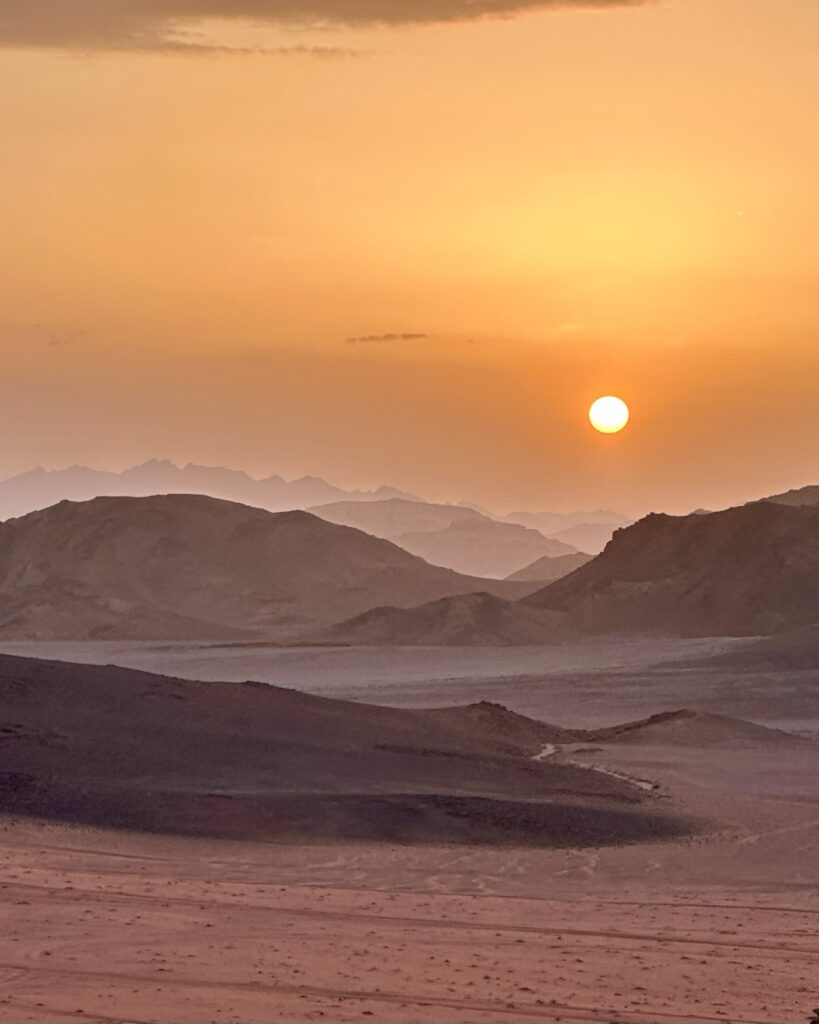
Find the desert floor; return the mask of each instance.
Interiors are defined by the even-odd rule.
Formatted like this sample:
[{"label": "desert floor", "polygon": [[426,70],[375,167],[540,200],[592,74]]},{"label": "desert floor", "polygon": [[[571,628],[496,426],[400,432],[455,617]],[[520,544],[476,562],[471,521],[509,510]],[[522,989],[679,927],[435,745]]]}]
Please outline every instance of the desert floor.
[{"label": "desert floor", "polygon": [[721,830],[686,843],[575,851],[552,851],[333,845],[317,847],[234,843],[90,831],[6,819],[0,827],[0,1019],[11,1021],[448,1021],[807,1021],[819,998],[819,804],[814,791],[819,754],[811,748],[788,756],[776,745],[770,750],[701,751],[603,750],[588,757],[659,782],[666,797],[720,817]]},{"label": "desert floor", "polygon": [[[578,756],[595,765],[659,784],[658,797],[706,820],[702,836],[684,842],[576,851],[333,845],[269,845],[103,832],[0,818],[0,1020],[181,1021],[676,1021],[807,1022],[819,996],[819,744],[791,742],[723,747],[606,746]],[[757,678],[718,679],[683,667],[656,668],[682,651],[644,647],[621,651],[621,667],[611,665],[611,650],[551,651],[490,653],[422,652],[404,663],[416,680],[390,678],[376,651],[371,677],[352,683],[359,652],[283,652],[276,676],[284,685],[413,705],[437,688],[439,705],[489,697],[560,723],[592,725],[693,704],[773,724],[786,722],[810,736],[819,717],[815,673],[799,674],[777,689]],[[185,653],[152,649],[140,666],[179,671]],[[260,652],[240,651],[232,671],[245,678],[245,658],[261,658]],[[212,671],[230,677],[227,654]],[[109,660],[110,651],[96,651],[92,660]]]},{"label": "desert floor", "polygon": [[272,848],[89,833],[32,825],[6,825],[0,835],[3,903],[0,942],[0,1019],[11,1021],[76,1020],[109,1021],[501,1021],[806,1021],[816,1000],[819,971],[819,899],[815,884],[688,884],[664,877],[664,850],[637,854],[646,877],[614,880],[618,872],[632,873],[635,851],[606,851],[571,854],[353,848]]},{"label": "desert floor", "polygon": [[679,639],[605,638],[536,647],[287,648],[258,644],[183,644],[136,642],[2,642],[2,653],[78,663],[111,664],[189,679],[219,681],[257,680],[333,698],[400,707],[432,707],[492,700],[520,713],[567,727],[598,728],[682,708],[733,716],[775,727],[819,735],[819,669],[735,671],[707,663],[709,658],[747,648],[754,640],[731,638]]}]

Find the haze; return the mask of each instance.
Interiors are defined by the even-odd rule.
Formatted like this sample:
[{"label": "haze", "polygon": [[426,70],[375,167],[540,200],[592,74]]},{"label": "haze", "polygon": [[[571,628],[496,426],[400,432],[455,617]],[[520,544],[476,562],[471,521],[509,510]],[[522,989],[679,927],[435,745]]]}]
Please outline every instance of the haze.
[{"label": "haze", "polygon": [[[61,0],[59,18],[49,4],[0,1],[0,100],[5,141],[0,186],[4,238],[0,301],[4,396],[0,428],[16,442],[0,456],[0,475],[76,462],[117,469],[155,455],[295,476],[313,472],[346,486],[394,485],[435,500],[468,498],[495,507],[613,507],[629,513],[722,506],[815,481],[819,428],[819,229],[816,38],[819,10],[813,0],[680,0],[674,3],[485,3],[482,10],[511,17],[468,20],[458,2],[393,5],[316,2],[298,23],[303,3],[131,3],[129,17],[82,0]],[[602,394],[621,394],[632,406],[633,424],[616,439],[591,432],[585,410]]]}]

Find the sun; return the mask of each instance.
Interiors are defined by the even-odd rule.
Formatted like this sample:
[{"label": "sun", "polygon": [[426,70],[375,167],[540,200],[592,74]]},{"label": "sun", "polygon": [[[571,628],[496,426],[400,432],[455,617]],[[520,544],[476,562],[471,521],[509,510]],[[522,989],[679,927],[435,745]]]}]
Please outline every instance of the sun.
[{"label": "sun", "polygon": [[589,411],[589,419],[593,427],[602,434],[613,434],[618,433],[624,429],[630,420],[630,411],[628,406],[621,398],[614,396],[606,396],[598,399],[593,403]]}]

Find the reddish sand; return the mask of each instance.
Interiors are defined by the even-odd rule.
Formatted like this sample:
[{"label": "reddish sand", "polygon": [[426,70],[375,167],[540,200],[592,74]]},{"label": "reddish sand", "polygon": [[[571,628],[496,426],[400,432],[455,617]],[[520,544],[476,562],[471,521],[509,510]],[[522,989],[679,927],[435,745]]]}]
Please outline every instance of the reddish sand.
[{"label": "reddish sand", "polygon": [[[340,843],[256,843],[115,832],[0,817],[0,1021],[204,1022],[208,1021],[351,1022],[647,1021],[807,1022],[819,996],[819,744],[720,720],[666,716],[624,739],[606,733],[548,754],[652,783],[651,802],[706,821],[696,838],[603,848],[552,849]],[[5,756],[36,749],[11,737]],[[237,688],[230,701],[249,701],[259,688]],[[357,707],[358,715],[379,716],[385,730],[390,713]],[[436,712],[442,730],[452,712]]]},{"label": "reddish sand", "polygon": [[[7,821],[0,832],[3,901],[0,934],[0,1020],[187,1021],[624,1021],[805,1021],[817,1000],[819,957],[819,890],[816,852],[819,822],[807,815],[787,826],[772,821],[771,835],[739,833],[706,842],[594,851],[499,851],[371,846],[275,846],[104,833]],[[764,868],[769,856],[788,850],[777,873]]]}]

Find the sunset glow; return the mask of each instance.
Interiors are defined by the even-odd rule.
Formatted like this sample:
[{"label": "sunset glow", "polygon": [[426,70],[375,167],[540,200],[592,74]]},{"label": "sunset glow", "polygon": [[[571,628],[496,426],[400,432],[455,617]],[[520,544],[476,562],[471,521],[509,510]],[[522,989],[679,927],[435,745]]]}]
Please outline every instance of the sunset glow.
[{"label": "sunset glow", "polygon": [[[677,511],[729,503],[813,479],[819,422],[819,192],[819,138],[812,109],[819,81],[814,49],[819,17],[815,0],[687,0],[677,3],[489,4],[512,17],[472,19],[466,3],[363,5],[317,0],[313,25],[297,19],[299,5],[263,0],[235,5],[156,0],[142,25],[82,0],[25,4],[0,0],[1,80],[5,149],[0,184],[6,262],[0,285],[5,395],[0,424],[8,436],[25,417],[25,437],[2,454],[0,475],[85,461],[116,470],[155,455],[290,476],[316,474],[358,488],[388,483],[435,499],[537,507],[560,505],[566,493],[591,508],[604,481],[610,504],[637,513],[658,503]],[[616,481],[578,427],[589,396],[613,389],[639,403],[641,427],[619,451]],[[199,6],[219,16],[198,23],[188,14]]]}]

